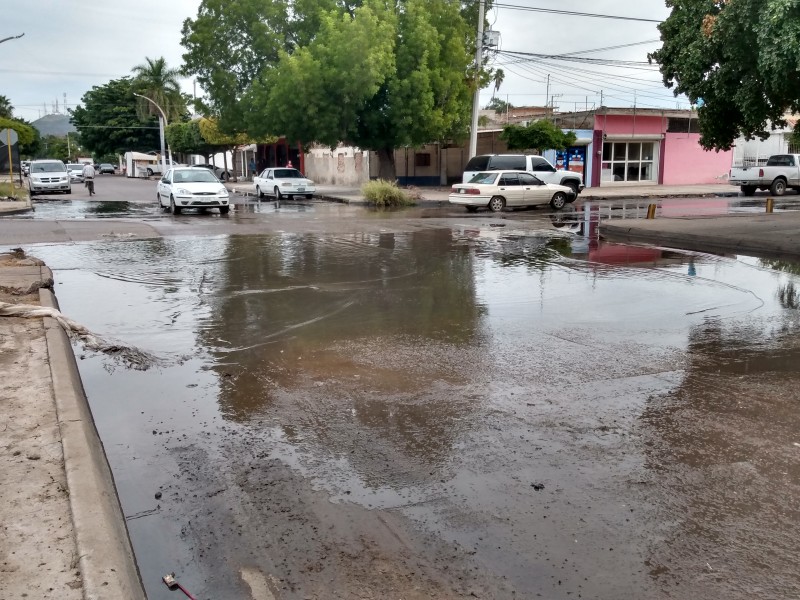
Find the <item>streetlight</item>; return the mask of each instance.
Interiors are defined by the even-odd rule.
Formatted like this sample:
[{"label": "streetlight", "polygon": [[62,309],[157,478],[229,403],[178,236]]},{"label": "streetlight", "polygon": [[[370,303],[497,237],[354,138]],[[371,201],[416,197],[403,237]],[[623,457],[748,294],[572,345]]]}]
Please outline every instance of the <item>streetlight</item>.
[{"label": "streetlight", "polygon": [[[160,131],[160,136],[162,167],[162,176],[166,173],[165,150],[165,142],[164,129],[167,124],[167,118],[162,108],[152,99],[140,94],[134,93],[132,95],[145,99],[154,105],[160,113],[159,119]],[[172,161],[171,148],[169,152],[170,165],[172,165]]]}]

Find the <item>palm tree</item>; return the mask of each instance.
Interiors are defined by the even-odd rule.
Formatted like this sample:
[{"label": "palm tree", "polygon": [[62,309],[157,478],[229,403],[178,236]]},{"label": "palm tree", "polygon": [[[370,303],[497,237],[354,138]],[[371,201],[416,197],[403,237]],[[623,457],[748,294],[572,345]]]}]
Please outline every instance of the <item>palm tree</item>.
[{"label": "palm tree", "polygon": [[492,97],[494,98],[496,92],[499,91],[501,85],[504,80],[504,71],[501,69],[497,69],[492,76],[492,80],[494,84],[494,88]]},{"label": "palm tree", "polygon": [[13,118],[13,107],[9,99],[5,95],[0,95],[0,117],[6,118],[10,119]]},{"label": "palm tree", "polygon": [[[178,118],[186,111],[186,105],[180,91],[179,78],[179,70],[169,68],[164,58],[160,57],[156,59],[146,58],[146,63],[135,66],[132,70],[135,77],[133,81],[134,87],[138,93],[152,100],[161,107],[169,121]],[[141,119],[151,115],[159,115],[158,109],[154,105],[143,98],[139,98],[137,108]]]}]

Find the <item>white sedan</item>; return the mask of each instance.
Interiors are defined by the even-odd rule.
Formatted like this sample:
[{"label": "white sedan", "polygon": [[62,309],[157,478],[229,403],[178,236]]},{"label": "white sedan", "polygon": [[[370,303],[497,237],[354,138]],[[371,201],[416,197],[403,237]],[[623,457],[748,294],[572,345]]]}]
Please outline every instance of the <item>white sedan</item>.
[{"label": "white sedan", "polygon": [[267,195],[274,195],[277,201],[284,197],[291,198],[296,195],[301,195],[311,200],[315,191],[315,185],[313,181],[304,177],[300,171],[294,168],[282,167],[284,168],[267,168],[253,179],[256,195],[259,199]]},{"label": "white sedan", "polygon": [[491,171],[478,173],[467,183],[453,185],[449,198],[449,203],[465,206],[469,212],[475,212],[478,208],[487,207],[494,212],[498,212],[507,207],[522,207],[545,204],[549,204],[555,209],[559,209],[576,198],[573,188],[560,185],[545,183],[533,175],[523,171]]},{"label": "white sedan", "polygon": [[220,214],[228,214],[230,209],[229,198],[229,192],[210,170],[204,168],[188,167],[170,169],[161,179],[158,184],[157,193],[159,205],[162,209],[169,209],[172,214],[180,214],[183,208],[195,208],[203,210],[210,208],[219,208]]}]

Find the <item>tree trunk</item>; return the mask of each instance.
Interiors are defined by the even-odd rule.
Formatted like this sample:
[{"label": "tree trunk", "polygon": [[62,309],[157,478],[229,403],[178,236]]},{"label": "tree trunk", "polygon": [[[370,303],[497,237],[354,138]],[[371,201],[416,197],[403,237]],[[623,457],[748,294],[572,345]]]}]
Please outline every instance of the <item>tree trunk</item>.
[{"label": "tree trunk", "polygon": [[238,182],[238,174],[237,161],[238,149],[235,145],[231,150],[232,154],[232,165],[231,169],[232,181]]},{"label": "tree trunk", "polygon": [[379,161],[379,171],[378,175],[380,179],[382,179],[393,182],[396,180],[396,173],[394,157],[394,149],[390,148],[382,148],[377,150],[378,159]]}]

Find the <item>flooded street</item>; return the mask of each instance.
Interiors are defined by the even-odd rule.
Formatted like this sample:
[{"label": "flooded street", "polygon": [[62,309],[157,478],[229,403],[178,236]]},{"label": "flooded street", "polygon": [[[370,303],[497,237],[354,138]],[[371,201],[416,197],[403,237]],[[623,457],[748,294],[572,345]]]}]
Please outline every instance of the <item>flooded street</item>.
[{"label": "flooded street", "polygon": [[61,310],[94,331],[151,353],[159,359],[147,370],[129,369],[112,358],[75,349],[86,392],[110,461],[149,599],[175,598],[160,581],[170,571],[198,598],[350,599],[485,598],[780,598],[800,595],[796,557],[800,548],[800,462],[798,266],[789,263],[602,243],[590,234],[597,222],[582,207],[568,217],[532,215],[547,225],[526,227],[434,211],[414,224],[366,216],[363,231],[291,232],[292,213],[280,231],[36,246],[26,249],[53,268]]}]

